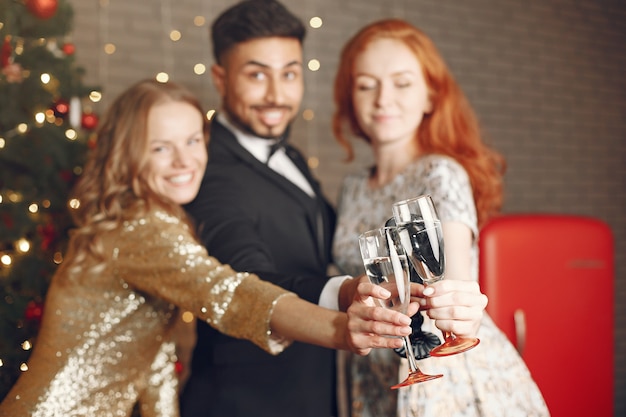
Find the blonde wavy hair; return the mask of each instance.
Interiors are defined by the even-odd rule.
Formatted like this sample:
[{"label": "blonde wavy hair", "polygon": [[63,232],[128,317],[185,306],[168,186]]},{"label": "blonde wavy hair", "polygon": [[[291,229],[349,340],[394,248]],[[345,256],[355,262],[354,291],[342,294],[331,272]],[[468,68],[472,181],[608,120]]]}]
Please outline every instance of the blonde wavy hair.
[{"label": "blonde wavy hair", "polygon": [[[151,79],[138,82],[119,95],[107,110],[96,132],[95,147],[91,150],[83,172],[72,192],[72,197],[79,201],[80,205],[71,212],[76,228],[72,231],[73,239],[70,249],[75,255],[70,261],[73,266],[79,265],[89,255],[102,260],[102,250],[99,239],[101,233],[118,228],[124,220],[143,216],[154,204],[171,213],[186,219],[183,209],[177,204],[155,193],[141,175],[146,170],[149,156],[148,149],[147,126],[149,112],[154,106],[168,101],[185,102],[198,109],[199,113],[204,114],[201,104],[191,92],[182,86],[173,82],[163,83]],[[208,122],[205,117],[204,136],[208,143]]]},{"label": "blonde wavy hair", "polygon": [[421,65],[428,88],[433,107],[431,113],[426,114],[415,135],[421,154],[440,154],[452,157],[462,165],[469,175],[478,216],[478,225],[482,225],[501,208],[503,197],[503,177],[506,166],[504,158],[496,151],[490,148],[483,142],[477,118],[464,94],[459,87],[431,39],[416,27],[400,19],[386,19],[369,24],[352,37],[342,50],[334,85],[334,101],[336,109],[333,118],[333,132],[337,140],[347,152],[347,161],[354,159],[354,152],[351,142],[344,132],[344,126],[346,122],[352,135],[362,138],[369,143],[369,139],[360,128],[355,114],[352,96],[354,84],[353,70],[356,57],[372,42],[379,39],[393,39],[402,42],[413,52]]}]

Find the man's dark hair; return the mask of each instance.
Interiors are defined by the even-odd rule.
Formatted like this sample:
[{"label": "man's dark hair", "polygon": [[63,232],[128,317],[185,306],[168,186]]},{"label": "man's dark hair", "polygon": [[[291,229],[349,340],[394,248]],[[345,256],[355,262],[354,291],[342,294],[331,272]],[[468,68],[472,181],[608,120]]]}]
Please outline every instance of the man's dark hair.
[{"label": "man's dark hair", "polygon": [[296,38],[302,44],[306,33],[305,27],[300,19],[294,15],[282,4],[274,0],[244,0],[226,10],[213,22],[211,30],[214,60],[219,64],[224,53],[237,44],[254,39],[266,37],[277,37]]}]

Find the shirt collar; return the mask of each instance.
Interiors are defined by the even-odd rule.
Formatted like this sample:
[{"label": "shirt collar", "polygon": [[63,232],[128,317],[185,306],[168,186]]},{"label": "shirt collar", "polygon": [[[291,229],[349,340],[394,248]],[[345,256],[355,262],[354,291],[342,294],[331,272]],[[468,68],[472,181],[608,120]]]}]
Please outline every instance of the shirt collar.
[{"label": "shirt collar", "polygon": [[227,117],[222,113],[218,113],[216,117],[218,121],[232,132],[241,146],[251,153],[255,158],[264,163],[266,162],[272,145],[278,141],[277,139],[268,139],[259,137],[242,130],[229,121]]}]

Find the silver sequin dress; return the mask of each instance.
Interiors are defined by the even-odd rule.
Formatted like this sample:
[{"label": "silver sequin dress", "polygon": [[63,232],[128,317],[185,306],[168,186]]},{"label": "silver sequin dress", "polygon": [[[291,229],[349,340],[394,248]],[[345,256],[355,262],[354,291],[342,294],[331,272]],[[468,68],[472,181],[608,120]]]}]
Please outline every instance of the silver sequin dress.
[{"label": "silver sequin dress", "polygon": [[0,416],[20,417],[129,416],[136,401],[140,403],[142,415],[146,417],[178,417],[178,382],[175,370],[175,347],[171,335],[178,307],[190,311],[222,332],[232,336],[251,340],[270,353],[278,353],[290,342],[276,343],[270,335],[269,326],[270,315],[276,300],[287,292],[252,275],[236,272],[209,256],[203,247],[196,242],[187,226],[179,219],[160,211],[152,211],[144,218],[126,222],[121,229],[108,232],[103,238],[106,260],[100,272],[84,270],[79,274],[73,274],[63,267],[55,274],[47,295],[41,330],[28,363],[29,370],[22,375],[0,406]]},{"label": "silver sequin dress", "polygon": [[[444,377],[395,391],[388,388],[404,378],[408,372],[406,361],[388,349],[376,350],[366,357],[350,356],[345,370],[349,383],[348,393],[352,417],[404,417],[409,416],[432,417],[467,417],[548,416],[549,414],[541,394],[516,350],[506,337],[485,313],[478,336],[482,341],[476,348],[465,353],[441,358],[429,358],[419,361],[419,368],[426,373],[443,373]],[[333,253],[336,264],[345,273],[356,276],[364,273],[357,240],[358,235],[364,231],[382,226],[392,215],[392,203],[426,193],[431,195],[443,222],[452,221],[465,223],[477,236],[476,213],[469,179],[462,166],[450,158],[438,155],[432,155],[421,158],[409,166],[390,183],[381,188],[371,189],[368,185],[369,169],[349,176],[344,181],[338,205],[338,224],[335,235]],[[472,277],[477,280],[477,246],[475,241],[472,250]],[[425,317],[423,330],[442,335],[429,318]]]}]

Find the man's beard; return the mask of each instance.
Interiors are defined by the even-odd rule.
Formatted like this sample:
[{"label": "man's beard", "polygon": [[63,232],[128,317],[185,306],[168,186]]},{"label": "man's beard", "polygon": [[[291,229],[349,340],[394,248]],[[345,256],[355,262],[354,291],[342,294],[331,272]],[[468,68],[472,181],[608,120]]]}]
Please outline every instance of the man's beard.
[{"label": "man's beard", "polygon": [[[288,135],[291,125],[295,117],[291,119],[284,129],[279,132],[272,133],[272,128],[269,128],[271,134],[261,134],[253,130],[252,126],[239,118],[235,112],[231,110],[231,106],[229,105],[228,100],[224,100],[223,107],[227,117],[231,123],[244,132],[252,135],[258,137],[271,140],[275,140]],[[266,107],[279,108],[284,108],[289,110],[293,110],[291,106],[268,106]]]}]

